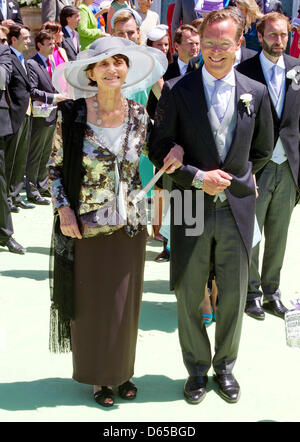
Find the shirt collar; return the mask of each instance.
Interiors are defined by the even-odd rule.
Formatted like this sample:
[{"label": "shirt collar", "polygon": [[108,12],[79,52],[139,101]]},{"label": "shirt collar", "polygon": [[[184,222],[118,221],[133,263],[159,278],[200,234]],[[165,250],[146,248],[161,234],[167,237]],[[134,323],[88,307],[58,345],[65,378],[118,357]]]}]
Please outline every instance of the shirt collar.
[{"label": "shirt collar", "polygon": [[[272,69],[275,64],[268,59],[264,54],[262,50],[259,56],[260,58],[260,60],[265,69],[269,71],[270,70]],[[278,60],[276,65],[280,68],[284,70],[285,70],[285,65],[283,55],[281,55]]]},{"label": "shirt collar", "polygon": [[49,59],[44,56],[39,52],[37,52],[43,62],[46,67],[47,65],[47,61]]},{"label": "shirt collar", "polygon": [[70,37],[73,38],[73,31],[69,26],[65,26],[65,28],[67,31]]},{"label": "shirt collar", "polygon": [[236,59],[234,65],[234,66],[238,65],[241,61],[241,47],[239,47],[239,48],[236,52]]},{"label": "shirt collar", "polygon": [[180,69],[183,68],[183,67],[188,65],[188,64],[184,62],[178,57],[177,61]]},{"label": "shirt collar", "polygon": [[10,45],[10,49],[15,53],[18,58],[20,58],[20,55],[22,55],[22,53],[18,51],[18,50],[11,46]]},{"label": "shirt collar", "polygon": [[[202,71],[203,78],[205,83],[211,86],[214,86],[217,79],[207,71],[207,70],[204,64]],[[235,86],[235,80],[234,69],[232,68],[230,72],[224,77],[219,80],[221,80],[228,85],[233,86]]]}]

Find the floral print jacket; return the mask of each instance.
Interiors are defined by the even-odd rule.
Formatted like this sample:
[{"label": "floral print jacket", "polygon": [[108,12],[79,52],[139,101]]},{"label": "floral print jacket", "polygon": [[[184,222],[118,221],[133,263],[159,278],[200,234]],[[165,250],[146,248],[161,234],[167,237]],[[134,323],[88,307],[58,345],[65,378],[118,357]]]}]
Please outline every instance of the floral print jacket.
[{"label": "floral print jacket", "polygon": [[[112,197],[116,197],[115,191],[118,186],[118,177],[122,183],[122,188],[126,190],[126,197],[127,224],[124,228],[129,234],[133,234],[147,224],[144,202],[132,204],[131,198],[141,187],[141,183],[139,171],[139,160],[141,152],[147,156],[146,140],[150,127],[150,119],[144,107],[131,100],[127,100],[127,106],[128,110],[120,143],[123,145],[128,132],[127,149],[123,147],[117,157],[108,147],[103,140],[99,138],[92,128],[87,122],[85,138],[83,144],[83,165],[84,173],[80,190],[78,215],[96,210],[102,207],[110,201]],[[51,156],[48,164],[49,170],[49,183],[55,212],[61,207],[70,205],[63,185],[62,170],[64,157],[63,152],[62,129],[63,122],[62,115],[59,111]],[[115,176],[117,169],[119,177]],[[116,170],[116,161],[119,166]]]}]

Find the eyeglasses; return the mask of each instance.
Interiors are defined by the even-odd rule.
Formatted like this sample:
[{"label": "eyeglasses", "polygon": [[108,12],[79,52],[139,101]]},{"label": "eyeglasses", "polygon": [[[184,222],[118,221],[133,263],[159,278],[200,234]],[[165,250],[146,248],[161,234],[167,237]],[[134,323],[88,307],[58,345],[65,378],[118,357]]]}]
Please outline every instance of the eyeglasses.
[{"label": "eyeglasses", "polygon": [[3,44],[4,44],[8,41],[7,38],[0,38],[0,43]]}]

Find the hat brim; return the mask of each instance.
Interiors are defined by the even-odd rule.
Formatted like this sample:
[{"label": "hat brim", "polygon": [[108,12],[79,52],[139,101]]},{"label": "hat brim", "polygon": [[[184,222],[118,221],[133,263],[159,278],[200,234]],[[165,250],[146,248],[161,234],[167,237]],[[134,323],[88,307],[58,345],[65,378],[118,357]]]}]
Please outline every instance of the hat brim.
[{"label": "hat brim", "polygon": [[122,86],[123,95],[129,96],[153,85],[162,77],[166,70],[168,65],[167,59],[163,52],[147,46],[139,46],[134,44],[125,49],[119,48],[114,48],[96,56],[88,56],[89,51],[85,51],[81,53],[79,59],[75,61],[68,62],[58,65],[53,74],[53,84],[58,92],[72,99],[85,98],[95,95],[98,89],[89,85],[90,80],[87,75],[86,68],[90,65],[119,54],[125,55],[129,60],[129,68],[125,83]]}]

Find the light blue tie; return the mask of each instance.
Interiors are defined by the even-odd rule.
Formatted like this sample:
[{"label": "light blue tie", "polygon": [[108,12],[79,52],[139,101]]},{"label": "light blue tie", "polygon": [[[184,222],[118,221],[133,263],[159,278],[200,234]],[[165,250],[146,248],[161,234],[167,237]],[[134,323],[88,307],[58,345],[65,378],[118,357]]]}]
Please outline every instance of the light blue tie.
[{"label": "light blue tie", "polygon": [[271,84],[276,97],[276,100],[275,107],[279,98],[280,92],[280,85],[278,79],[278,75],[277,75],[279,67],[275,64],[272,68],[272,74],[270,80],[270,82]]},{"label": "light blue tie", "polygon": [[220,122],[221,123],[224,117],[226,110],[222,102],[221,97],[220,90],[224,83],[222,80],[215,80],[215,87],[212,96],[211,103],[213,107]]}]

